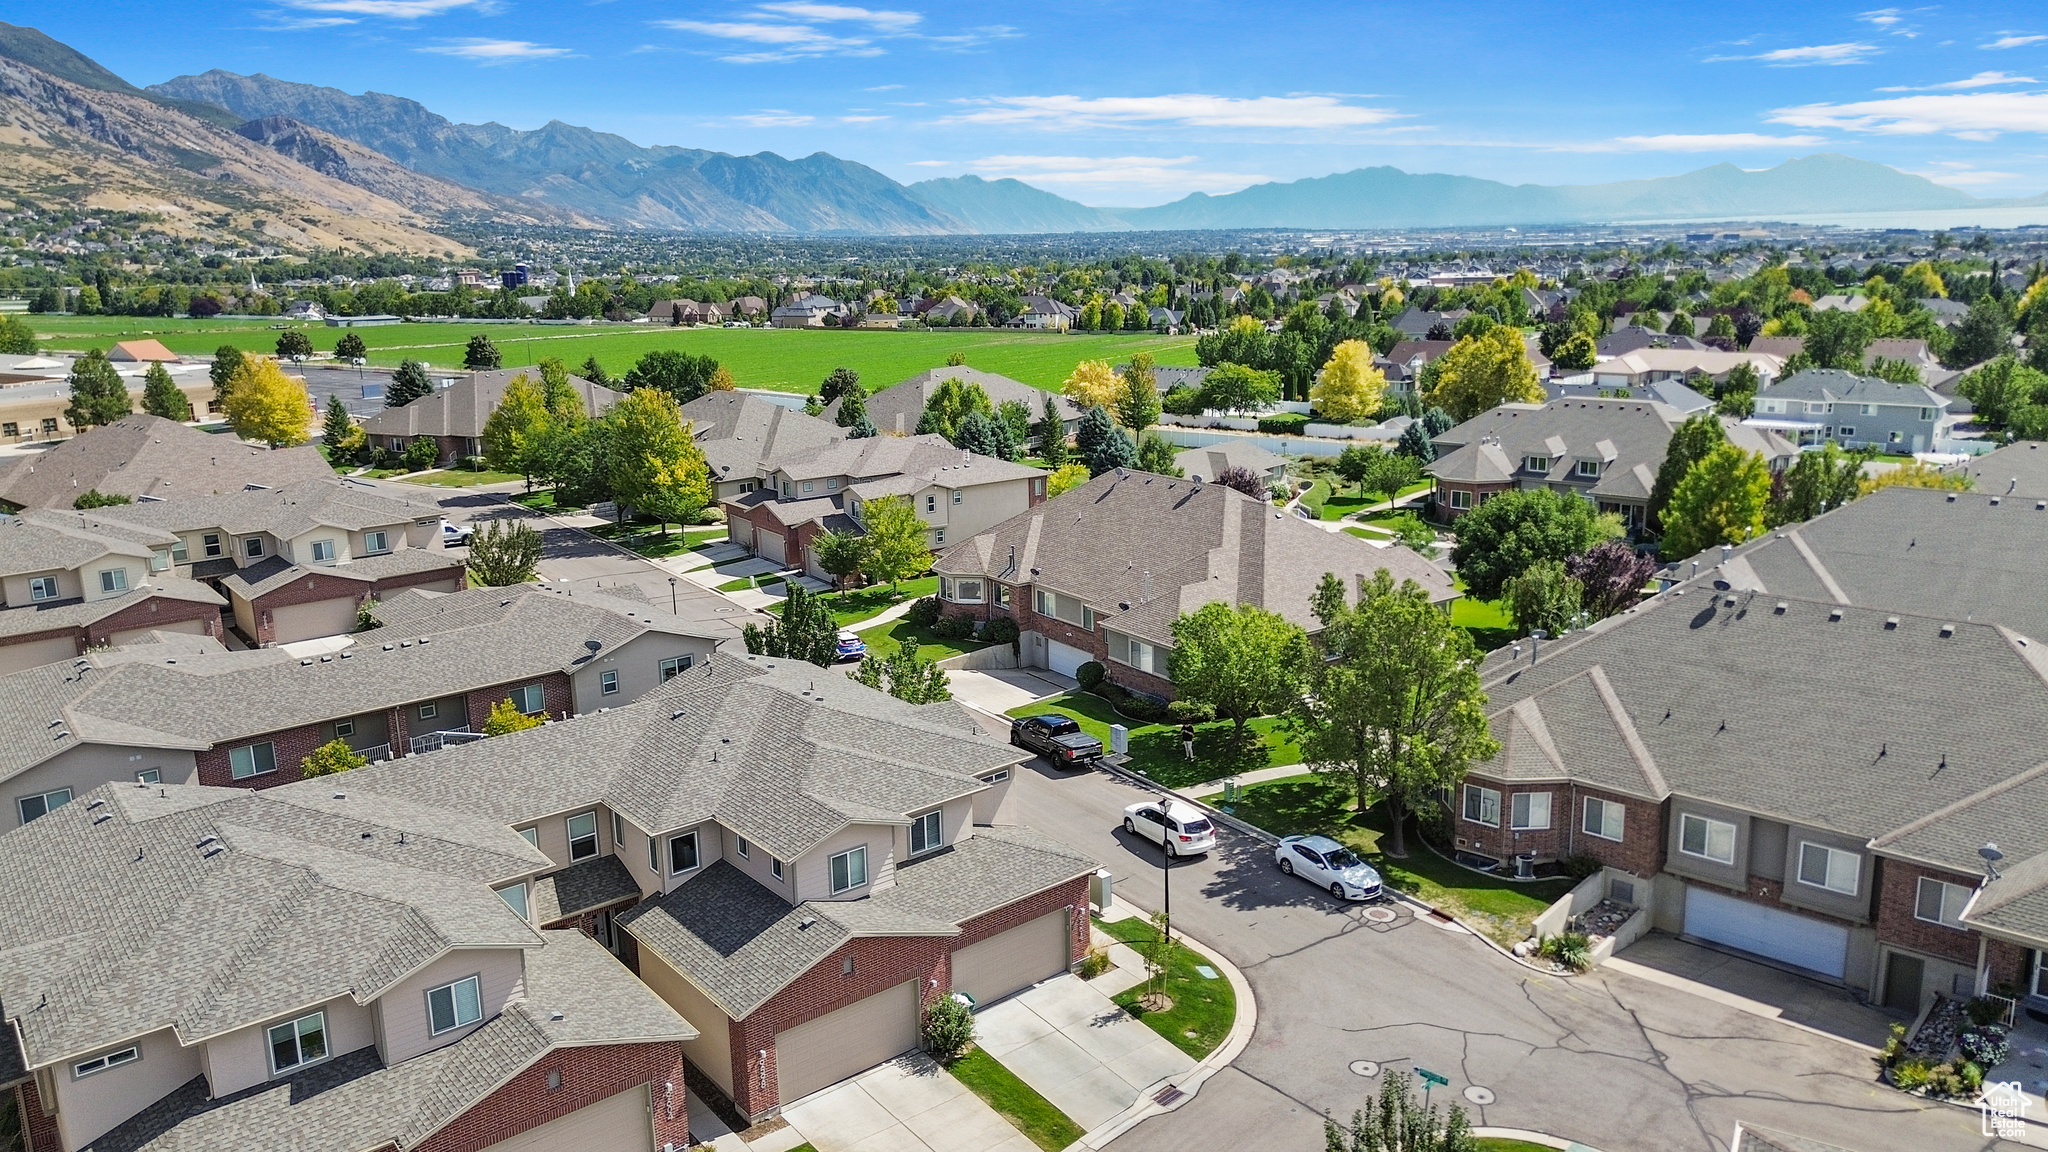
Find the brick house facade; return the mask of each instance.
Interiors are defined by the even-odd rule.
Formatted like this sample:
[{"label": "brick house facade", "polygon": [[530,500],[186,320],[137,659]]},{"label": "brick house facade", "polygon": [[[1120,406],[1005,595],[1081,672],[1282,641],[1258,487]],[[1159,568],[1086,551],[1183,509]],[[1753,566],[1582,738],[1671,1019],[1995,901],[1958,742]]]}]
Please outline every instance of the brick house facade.
[{"label": "brick house facade", "polygon": [[[1086,877],[1072,880],[965,922],[958,937],[856,937],[838,948],[743,1019],[732,1023],[729,1034],[735,1105],[745,1116],[760,1117],[782,1104],[775,1067],[775,1034],[916,978],[923,1004],[952,989],[951,956],[954,951],[1064,908],[1070,915],[1068,966],[1076,964],[1088,948],[1088,883]],[[846,959],[852,958],[852,974],[846,972]]]},{"label": "brick house facade", "polygon": [[460,590],[466,578],[462,562],[451,559],[447,567],[392,575],[368,582],[334,575],[330,570],[310,569],[287,585],[249,600],[255,622],[256,634],[248,638],[260,647],[276,643],[274,611],[283,607],[348,598],[360,606],[411,587],[455,581],[455,590]]},{"label": "brick house facade", "polygon": [[690,1146],[684,1064],[679,1043],[651,1043],[554,1049],[416,1146],[416,1152],[475,1152],[643,1084],[649,1087],[654,1148]]},{"label": "brick house facade", "polygon": [[[1665,856],[1662,842],[1666,816],[1664,803],[1571,782],[1503,782],[1473,775],[1464,784],[1481,785],[1501,793],[1499,827],[1492,827],[1465,817],[1463,784],[1454,792],[1452,818],[1456,847],[1505,861],[1517,853],[1532,853],[1540,860],[1560,860],[1575,854],[1592,855],[1608,866],[1645,878],[1662,870]],[[1547,792],[1551,795],[1551,819],[1549,828],[1518,831],[1511,828],[1511,796],[1517,792]],[[1584,832],[1587,798],[1624,806],[1623,838],[1618,841]]]},{"label": "brick house facade", "polygon": [[83,655],[91,649],[110,646],[116,634],[142,629],[188,631],[176,626],[193,621],[199,622],[205,635],[218,640],[224,633],[220,608],[215,605],[186,600],[153,597],[87,624],[68,626],[0,638],[0,646],[11,646],[67,637],[74,641],[76,655]]}]

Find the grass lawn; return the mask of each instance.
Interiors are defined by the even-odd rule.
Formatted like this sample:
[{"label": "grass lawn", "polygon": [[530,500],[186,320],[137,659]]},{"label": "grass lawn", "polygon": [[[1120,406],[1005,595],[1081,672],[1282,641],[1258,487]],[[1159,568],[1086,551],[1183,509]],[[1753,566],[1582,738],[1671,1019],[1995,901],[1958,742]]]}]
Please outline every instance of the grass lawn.
[{"label": "grass lawn", "polygon": [[964,352],[969,366],[1005,375],[1042,388],[1057,389],[1081,359],[1121,361],[1142,350],[1165,364],[1192,364],[1195,338],[1131,334],[1065,334],[1002,330],[917,331],[675,328],[670,326],[493,324],[426,322],[343,330],[273,318],[200,321],[152,317],[34,315],[25,317],[43,342],[59,350],[107,346],[117,340],[152,337],[183,355],[209,355],[222,343],[249,351],[273,352],[282,328],[302,329],[324,356],[349,331],[365,340],[371,365],[394,366],[407,357],[445,368],[458,366],[469,337],[482,332],[498,346],[505,368],[518,368],[555,356],[574,368],[594,356],[611,376],[621,376],[646,351],[668,348],[709,355],[732,370],[739,386],[811,393],[834,367],[853,367],[872,392],[944,363],[950,352]]},{"label": "grass lawn", "polygon": [[[1166,968],[1164,991],[1173,999],[1173,1008],[1157,1013],[1147,1012],[1137,1004],[1145,988],[1142,984],[1116,996],[1115,1002],[1196,1060],[1202,1060],[1224,1040],[1232,1027],[1236,1010],[1234,992],[1228,980],[1219,973],[1214,979],[1203,976],[1196,967],[1204,964],[1217,971],[1208,957],[1175,941]],[[1131,917],[1116,922],[1095,922],[1104,932],[1143,951],[1143,945],[1154,939],[1155,927],[1147,920]]]},{"label": "grass lawn", "polygon": [[717,586],[716,590],[720,592],[734,592],[753,589],[767,590],[784,582],[781,576],[770,575],[758,578],[746,577],[742,577],[731,580]]},{"label": "grass lawn", "polygon": [[1322,834],[1350,844],[1378,870],[1388,885],[1442,908],[1506,946],[1527,937],[1533,919],[1574,885],[1568,878],[1518,884],[1459,867],[1428,849],[1410,829],[1407,858],[1393,861],[1382,853],[1380,844],[1390,830],[1384,806],[1377,805],[1361,816],[1354,809],[1346,792],[1309,773],[1251,786],[1236,806],[1233,815],[1277,835]]},{"label": "grass lawn", "polygon": [[987,1053],[976,1048],[950,1065],[948,1071],[1045,1152],[1059,1152],[1084,1136],[1086,1132],[1074,1121]]},{"label": "grass lawn", "polygon": [[1477,1152],[1553,1152],[1548,1146],[1516,1139],[1502,1138],[1477,1138],[1472,1145]]},{"label": "grass lawn", "polygon": [[1340,530],[1346,533],[1362,539],[1377,541],[1384,541],[1394,538],[1394,533],[1388,530],[1370,527],[1353,525],[1347,525]]},{"label": "grass lawn", "polygon": [[409,475],[411,470],[402,466],[390,468],[374,468],[366,470],[362,475],[374,479],[385,479]]},{"label": "grass lawn", "polygon": [[[1452,601],[1452,621],[1454,625],[1465,628],[1470,632],[1477,647],[1483,652],[1506,645],[1516,638],[1517,631],[1512,618],[1501,602],[1480,600],[1468,594]],[[1454,584],[1463,593],[1466,587],[1461,577]]]},{"label": "grass lawn", "polygon": [[985,647],[982,643],[972,640],[954,640],[938,637],[928,629],[919,627],[904,619],[899,619],[858,632],[871,654],[882,660],[894,655],[905,643],[915,643],[919,657],[926,660],[940,660]]},{"label": "grass lawn", "polygon": [[582,505],[566,505],[558,504],[555,490],[551,488],[541,488],[534,491],[511,494],[510,498],[514,502],[529,509],[546,514],[573,512],[582,510]]},{"label": "grass lawn", "polygon": [[1056,711],[1074,718],[1084,730],[1110,747],[1109,725],[1120,723],[1128,727],[1131,760],[1128,767],[1164,785],[1177,788],[1273,766],[1300,763],[1300,750],[1289,738],[1279,718],[1266,716],[1246,724],[1247,739],[1240,747],[1228,720],[1197,725],[1196,760],[1186,761],[1179,737],[1179,723],[1148,724],[1119,715],[1104,698],[1086,693],[1071,693],[1013,710],[1010,715],[1032,715]]},{"label": "grass lawn", "polygon": [[521,481],[525,478],[519,474],[487,470],[475,471],[456,469],[445,469],[419,474],[408,478],[406,482],[434,486],[464,488]]},{"label": "grass lawn", "polygon": [[[700,549],[726,537],[725,525],[699,526],[686,529],[670,525],[665,537],[659,525],[636,519],[623,524],[605,523],[587,529],[591,534],[646,557],[660,558]],[[522,500],[520,502],[544,511],[550,510]]]},{"label": "grass lawn", "polygon": [[880,584],[861,589],[832,594],[828,598],[828,602],[840,627],[848,627],[874,616],[898,603],[936,595],[938,588],[938,576],[903,581],[893,594],[889,585]]}]

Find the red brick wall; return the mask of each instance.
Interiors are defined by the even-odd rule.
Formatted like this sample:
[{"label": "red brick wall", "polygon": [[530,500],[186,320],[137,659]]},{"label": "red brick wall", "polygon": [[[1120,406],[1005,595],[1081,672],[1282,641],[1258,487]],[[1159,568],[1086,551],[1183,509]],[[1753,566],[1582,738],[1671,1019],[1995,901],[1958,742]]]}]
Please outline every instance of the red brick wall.
[{"label": "red brick wall", "polygon": [[1881,857],[1878,862],[1878,903],[1875,925],[1880,941],[1927,955],[1939,957],[1974,966],[1978,958],[1978,934],[1920,920],[1914,916],[1919,878],[1930,877],[1967,888],[1975,888],[1979,877],[1936,870],[1902,860]]},{"label": "red brick wall", "polygon": [[481,731],[493,706],[509,698],[512,689],[539,681],[543,687],[544,708],[547,718],[561,718],[575,714],[572,682],[566,674],[552,672],[540,677],[507,682],[492,689],[473,691],[467,694],[468,726],[472,731]]},{"label": "red brick wall", "polygon": [[274,643],[275,633],[270,614],[279,607],[346,597],[358,602],[412,586],[447,579],[462,572],[461,562],[450,557],[445,568],[406,574],[367,584],[361,581],[342,578],[314,569],[283,587],[264,594],[250,602],[256,613],[258,635],[252,638],[260,645]]},{"label": "red brick wall", "polygon": [[166,628],[185,621],[198,620],[205,624],[207,635],[218,639],[223,634],[219,606],[189,601],[152,597],[92,624],[90,628],[90,643],[96,646],[110,644],[113,633],[140,628]]},{"label": "red brick wall", "polygon": [[63,1146],[60,1139],[55,1117],[45,1114],[36,1083],[33,1078],[17,1086],[17,1105],[28,1152],[62,1152]]},{"label": "red brick wall", "polygon": [[[958,937],[859,937],[847,942],[744,1019],[734,1023],[729,1032],[737,1108],[755,1118],[781,1103],[775,1069],[775,1034],[914,978],[921,980],[920,997],[926,1002],[951,986],[950,953],[1061,908],[1087,909],[1086,877],[1058,886],[966,922]],[[1079,915],[1069,947],[1069,966],[1085,953],[1088,931],[1086,915]],[[844,974],[844,958],[853,956],[853,974]],[[767,1051],[764,1074],[762,1050]]]},{"label": "red brick wall", "polygon": [[[682,1054],[678,1042],[556,1048],[416,1146],[416,1152],[474,1152],[637,1086],[648,1084],[654,1111],[655,1147],[671,1142],[680,1148],[688,1145],[688,1116]],[[550,1073],[560,1073],[560,1087],[551,1089],[547,1086]]]},{"label": "red brick wall", "polygon": [[[1501,791],[1501,828],[1491,828],[1463,819],[1463,781],[1453,796],[1453,837],[1463,838],[1471,849],[1503,859],[1517,852],[1534,852],[1539,860],[1556,860],[1572,854],[1592,854],[1605,864],[1645,878],[1663,869],[1664,808],[1661,803],[1576,784],[1513,784],[1472,776],[1469,781]],[[1552,796],[1551,828],[1514,834],[1508,825],[1511,815],[1511,796],[1518,791],[1549,791]],[[1589,797],[1621,803],[1626,807],[1622,841],[1616,842],[1582,832],[1584,800]]]},{"label": "red brick wall", "polygon": [[1511,489],[1513,484],[1471,484],[1440,482],[1433,497],[1436,515],[1442,519],[1456,519],[1470,508],[1452,508],[1450,492],[1463,491],[1472,493],[1472,507],[1477,507],[1485,498]]}]

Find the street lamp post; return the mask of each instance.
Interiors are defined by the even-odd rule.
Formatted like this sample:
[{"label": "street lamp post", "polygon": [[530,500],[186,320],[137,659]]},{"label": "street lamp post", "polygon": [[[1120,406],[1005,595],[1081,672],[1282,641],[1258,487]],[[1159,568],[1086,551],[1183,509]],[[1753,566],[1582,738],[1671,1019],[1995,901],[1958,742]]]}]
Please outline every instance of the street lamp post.
[{"label": "street lamp post", "polygon": [[677,604],[677,592],[678,578],[674,576],[670,576],[668,581],[671,586],[672,608],[672,614],[679,615],[679,610]]}]

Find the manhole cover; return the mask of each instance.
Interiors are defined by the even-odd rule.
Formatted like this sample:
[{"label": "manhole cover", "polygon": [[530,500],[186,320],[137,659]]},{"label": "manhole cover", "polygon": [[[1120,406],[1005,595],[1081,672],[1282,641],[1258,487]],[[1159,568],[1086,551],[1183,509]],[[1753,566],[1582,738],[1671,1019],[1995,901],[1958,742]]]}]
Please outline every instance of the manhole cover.
[{"label": "manhole cover", "polygon": [[1482,1106],[1490,1105],[1495,1102],[1496,1097],[1492,1090],[1482,1086],[1473,1085],[1468,1087],[1463,1091],[1463,1095],[1467,1101],[1475,1105]]},{"label": "manhole cover", "polygon": [[1376,1062],[1365,1060],[1357,1060],[1349,1063],[1349,1070],[1353,1073],[1362,1077],[1371,1077],[1378,1074],[1380,1067]]},{"label": "manhole cover", "polygon": [[1397,919],[1397,914],[1391,909],[1379,907],[1365,909],[1364,916],[1368,921],[1376,923],[1391,923]]}]

